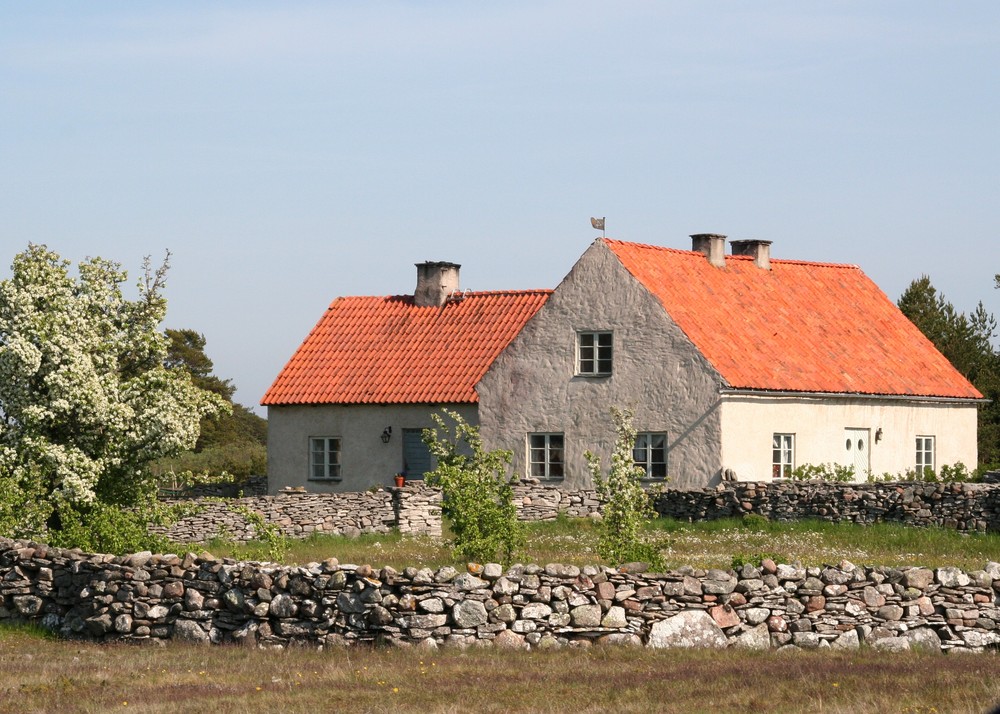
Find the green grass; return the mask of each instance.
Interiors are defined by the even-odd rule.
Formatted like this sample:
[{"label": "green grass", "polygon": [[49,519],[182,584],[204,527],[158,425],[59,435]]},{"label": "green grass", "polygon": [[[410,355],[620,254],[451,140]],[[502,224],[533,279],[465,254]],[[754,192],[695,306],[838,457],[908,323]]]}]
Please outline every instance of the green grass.
[{"label": "green grass", "polygon": [[[785,562],[798,561],[807,566],[839,563],[843,558],[860,565],[941,567],[947,565],[975,571],[989,561],[1000,561],[1000,534],[963,534],[948,528],[915,528],[894,524],[878,524],[867,526],[811,521],[784,523],[752,518],[689,523],[666,519],[654,520],[645,531],[646,538],[660,549],[668,566],[730,567],[735,556],[749,561],[762,554],[772,554]],[[404,537],[396,533],[349,538],[315,535],[303,541],[293,541],[283,562],[299,564],[334,557],[345,563],[367,563],[394,567],[459,565],[443,543],[427,537]],[[590,520],[563,519],[526,524],[527,547],[519,560],[543,564],[554,562],[581,565],[602,563],[596,552],[597,528]],[[219,541],[206,546],[211,553],[223,557],[237,555],[244,551],[266,553],[264,545],[237,548]]]},{"label": "green grass", "polygon": [[948,656],[923,653],[886,654],[865,649],[851,653],[823,651],[793,653],[630,649],[622,647],[597,647],[549,652],[519,652],[484,650],[351,649],[262,651],[172,643],[162,648],[52,641],[28,632],[0,630],[0,712],[165,712],[325,711],[450,713],[455,712],[684,712],[882,712],[908,714],[947,712],[983,712],[1000,700],[1000,655],[986,653]]}]

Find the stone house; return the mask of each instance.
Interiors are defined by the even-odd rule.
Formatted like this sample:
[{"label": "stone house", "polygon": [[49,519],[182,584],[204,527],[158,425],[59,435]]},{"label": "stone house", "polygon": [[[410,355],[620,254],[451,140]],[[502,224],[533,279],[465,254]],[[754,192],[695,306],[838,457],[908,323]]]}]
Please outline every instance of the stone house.
[{"label": "stone house", "polygon": [[[694,235],[691,251],[602,239],[594,242],[553,292],[458,293],[458,265],[420,264],[415,297],[343,298],[336,300],[262,400],[269,409],[269,474],[273,489],[292,484],[322,490],[363,488],[402,468],[413,471],[407,444],[379,450],[378,437],[392,426],[390,440],[403,429],[412,443],[435,409],[452,405],[480,428],[486,446],[512,449],[515,472],[570,489],[591,486],[583,452],[593,450],[607,463],[614,438],[610,407],[630,408],[639,435],[634,456],[653,481],[668,475],[672,487],[697,488],[727,479],[769,480],[803,464],[837,464],[853,468],[857,477],[956,463],[977,464],[976,411],[982,397],[857,266],[771,259],[769,241],[732,241],[732,255],[726,255],[724,235]],[[318,438],[336,446],[340,480],[314,480],[322,467]],[[427,272],[439,304],[423,305]],[[464,319],[478,303],[490,317]],[[391,338],[397,322],[407,337]]]},{"label": "stone house", "polygon": [[419,263],[414,295],[379,297],[342,297],[334,300],[275,380],[260,403],[268,407],[268,481],[271,494],[291,485],[312,492],[364,490],[375,485],[391,485],[397,472],[417,480],[432,467],[430,454],[421,439],[423,429],[433,426],[431,415],[445,408],[456,411],[471,424],[478,424],[478,397],[475,386],[497,356],[549,297],[551,290],[477,292],[460,290],[459,265],[445,262]]}]

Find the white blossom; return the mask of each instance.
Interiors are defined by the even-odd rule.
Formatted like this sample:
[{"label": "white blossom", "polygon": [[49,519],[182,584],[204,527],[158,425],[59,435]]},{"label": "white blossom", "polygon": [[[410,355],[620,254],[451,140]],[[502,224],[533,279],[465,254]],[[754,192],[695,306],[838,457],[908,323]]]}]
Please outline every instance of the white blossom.
[{"label": "white blossom", "polygon": [[201,417],[224,409],[222,398],[193,386],[187,373],[163,367],[167,343],[159,328],[167,309],[162,294],[166,265],[153,272],[146,263],[137,300],[126,300],[121,287],[128,277],[118,264],[97,257],[79,264],[77,278],[69,274],[70,264],[42,245],[31,245],[14,259],[11,278],[0,282],[0,477],[23,483],[42,478],[43,490],[55,502],[86,504],[100,497],[123,504],[152,488],[145,465],[152,460],[192,447],[197,439]]}]

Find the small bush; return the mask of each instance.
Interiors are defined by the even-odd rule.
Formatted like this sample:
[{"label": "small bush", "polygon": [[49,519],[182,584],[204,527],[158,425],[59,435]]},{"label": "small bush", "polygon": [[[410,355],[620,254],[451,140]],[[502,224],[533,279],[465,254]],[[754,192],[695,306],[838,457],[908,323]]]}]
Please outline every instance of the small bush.
[{"label": "small bush", "polygon": [[172,546],[166,537],[149,532],[150,523],[166,523],[174,517],[171,510],[159,504],[151,503],[140,507],[128,509],[100,502],[87,505],[66,505],[58,509],[59,527],[50,531],[48,541],[56,547],[77,548],[94,553],[124,554],[149,550],[155,552],[168,552]]},{"label": "small bush", "polygon": [[437,462],[434,470],[424,475],[427,484],[440,487],[443,493],[442,512],[449,519],[453,536],[451,543],[456,557],[481,562],[496,560],[508,564],[524,543],[524,532],[514,504],[512,484],[517,480],[516,476],[508,476],[508,468],[513,456],[511,452],[503,450],[486,451],[483,447],[478,428],[470,425],[456,412],[445,409],[444,413],[454,424],[450,429],[440,415],[432,415],[437,428],[424,430],[422,438]]},{"label": "small bush", "polygon": [[771,521],[765,516],[759,514],[747,513],[742,518],[741,524],[743,528],[752,532],[763,532],[767,531]]},{"label": "small bush", "polygon": [[634,464],[633,454],[636,432],[632,425],[632,413],[627,410],[611,409],[616,435],[608,477],[603,475],[599,458],[588,450],[585,454],[597,492],[604,502],[603,517],[599,525],[598,554],[614,564],[638,561],[649,563],[655,570],[663,567],[663,561],[658,549],[642,540],[641,531],[652,519],[655,513],[650,496],[643,487],[644,470]]},{"label": "small bush", "polygon": [[845,483],[855,481],[855,470],[853,466],[845,466],[837,464],[825,463],[827,464],[803,464],[791,471],[789,478],[796,481],[806,481],[815,480],[829,482]]}]

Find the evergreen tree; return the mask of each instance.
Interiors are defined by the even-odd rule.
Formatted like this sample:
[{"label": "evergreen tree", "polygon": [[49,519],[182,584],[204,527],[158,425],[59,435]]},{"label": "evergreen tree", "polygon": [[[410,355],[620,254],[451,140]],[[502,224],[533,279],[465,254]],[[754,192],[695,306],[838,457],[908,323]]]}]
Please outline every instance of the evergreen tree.
[{"label": "evergreen tree", "polygon": [[167,329],[165,333],[169,341],[165,365],[170,369],[186,371],[190,375],[192,383],[202,389],[215,393],[231,405],[231,413],[211,415],[202,419],[200,435],[193,451],[198,454],[206,449],[237,444],[249,444],[266,445],[267,433],[267,421],[244,406],[233,402],[235,387],[230,379],[223,379],[213,374],[214,364],[205,352],[206,342],[205,336],[191,329]]},{"label": "evergreen tree", "polygon": [[[981,464],[1000,464],[1000,354],[992,344],[998,333],[996,319],[986,311],[982,303],[968,316],[958,311],[931,284],[929,277],[925,275],[911,283],[897,303],[902,312],[927,336],[961,374],[967,378],[991,402],[980,407],[978,418],[978,442],[979,460]],[[996,285],[1000,288],[1000,274]]]}]

